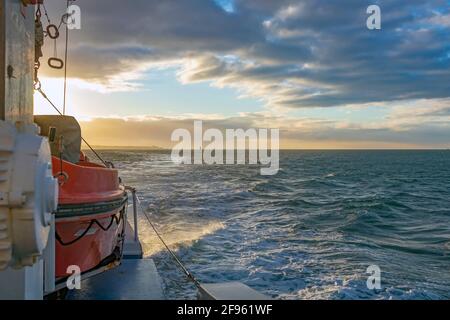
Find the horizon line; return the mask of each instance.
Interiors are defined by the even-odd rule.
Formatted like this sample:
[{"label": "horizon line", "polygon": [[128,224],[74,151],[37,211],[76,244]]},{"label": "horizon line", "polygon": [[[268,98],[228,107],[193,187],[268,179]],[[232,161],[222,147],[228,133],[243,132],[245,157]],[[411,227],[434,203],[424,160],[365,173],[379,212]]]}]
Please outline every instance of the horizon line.
[{"label": "horizon line", "polygon": [[[450,147],[446,148],[279,148],[280,151],[450,151]],[[97,146],[93,145],[92,147],[94,148],[106,150],[141,150],[164,151],[170,151],[173,149],[164,147],[152,146]],[[233,149],[231,150],[238,151],[257,151],[260,149],[249,149]],[[89,147],[82,146],[81,150],[89,150]],[[227,151],[231,149],[229,149],[221,149],[217,151]],[[196,149],[189,149],[192,151],[196,151]],[[202,149],[199,151],[203,151],[206,149]],[[270,148],[267,149],[270,150]]]}]

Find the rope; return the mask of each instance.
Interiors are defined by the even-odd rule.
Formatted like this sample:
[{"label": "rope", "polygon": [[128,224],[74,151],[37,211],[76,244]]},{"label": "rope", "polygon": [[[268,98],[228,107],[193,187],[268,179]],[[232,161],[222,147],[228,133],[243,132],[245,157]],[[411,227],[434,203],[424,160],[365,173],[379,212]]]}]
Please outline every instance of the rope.
[{"label": "rope", "polygon": [[193,275],[184,265],[174,252],[168,246],[155,226],[152,222],[148,214],[144,208],[138,195],[136,194],[137,203],[138,203],[140,208],[147,220],[149,224],[154,231],[157,236],[168,252],[189,280],[193,282],[197,288],[202,288],[201,284],[198,281]]},{"label": "rope", "polygon": [[82,140],[96,156],[104,165],[105,167],[109,167],[108,163],[101,158],[101,157],[89,143],[82,137],[81,138]]},{"label": "rope", "polygon": [[[43,97],[43,98],[47,100],[50,104],[59,114],[59,115],[63,116],[63,114],[56,106],[48,97],[42,90],[43,89],[39,88],[35,91],[38,91]],[[82,140],[96,156],[105,166],[105,167],[109,167],[106,161],[105,162],[102,158],[86,140],[82,137],[81,138]]]},{"label": "rope", "polygon": [[115,221],[118,226],[123,218],[123,213],[121,213],[119,218],[118,219],[115,215],[111,216],[111,220],[107,227],[104,227],[98,220],[94,219],[90,221],[90,223],[86,229],[76,238],[68,242],[64,242],[61,237],[55,229],[55,237],[58,242],[63,246],[69,246],[77,242],[83,238],[90,230],[94,224],[95,224],[101,228],[104,232],[108,231],[112,226]]}]

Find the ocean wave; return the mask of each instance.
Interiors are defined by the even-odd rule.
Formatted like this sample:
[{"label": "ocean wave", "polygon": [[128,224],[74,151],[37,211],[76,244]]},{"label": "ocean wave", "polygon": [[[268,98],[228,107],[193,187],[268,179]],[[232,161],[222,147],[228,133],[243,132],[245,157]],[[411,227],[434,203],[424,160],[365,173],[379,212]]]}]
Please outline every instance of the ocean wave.
[{"label": "ocean wave", "polygon": [[[137,187],[145,205],[169,246],[177,252],[192,272],[203,282],[241,281],[274,298],[291,299],[450,299],[450,209],[447,202],[450,197],[450,153],[443,154],[425,151],[404,153],[392,151],[355,152],[335,151],[281,152],[280,164],[282,169],[278,175],[270,177],[261,176],[256,166],[179,166],[172,163],[167,152],[101,152],[105,158],[114,161],[126,183]],[[154,258],[163,281],[168,298],[196,298],[195,289],[176,268],[151,229],[141,216],[140,221],[140,234],[147,255]],[[366,284],[366,267],[376,264],[382,271],[382,290],[368,290]]]}]

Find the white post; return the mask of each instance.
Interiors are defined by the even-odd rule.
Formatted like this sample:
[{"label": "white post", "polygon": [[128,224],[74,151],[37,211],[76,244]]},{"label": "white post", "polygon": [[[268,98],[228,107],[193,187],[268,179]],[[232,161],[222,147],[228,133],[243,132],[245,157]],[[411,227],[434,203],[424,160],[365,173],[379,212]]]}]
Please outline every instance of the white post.
[{"label": "white post", "polygon": [[44,286],[43,281],[43,264],[42,260],[40,260],[31,267],[24,267],[16,270],[11,268],[0,272],[0,300],[42,300],[44,295],[43,290]]},{"label": "white post", "polygon": [[52,217],[50,232],[46,249],[44,251],[44,288],[45,294],[49,294],[55,291],[55,217],[53,214]]},{"label": "white post", "polygon": [[137,206],[137,198],[136,189],[133,189],[133,208],[134,226],[134,236],[135,242],[139,242],[138,231],[138,216],[137,211],[138,213]]}]

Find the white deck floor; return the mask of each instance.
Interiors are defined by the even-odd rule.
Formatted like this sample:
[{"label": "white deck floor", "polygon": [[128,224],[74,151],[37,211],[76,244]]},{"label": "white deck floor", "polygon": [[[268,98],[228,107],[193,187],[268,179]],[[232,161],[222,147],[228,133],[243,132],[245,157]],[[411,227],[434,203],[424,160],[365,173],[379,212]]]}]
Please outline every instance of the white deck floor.
[{"label": "white deck floor", "polygon": [[140,242],[135,240],[133,236],[134,232],[128,223],[126,229],[126,238],[124,246],[123,260],[120,266],[108,271],[85,280],[81,282],[81,289],[69,291],[66,297],[69,300],[163,300],[164,298],[161,284],[161,280],[154,263],[152,259],[146,259],[142,258],[142,248]]},{"label": "white deck floor", "polygon": [[126,259],[122,261],[121,266],[81,282],[81,290],[73,290],[68,293],[66,299],[71,300],[163,300],[164,297],[161,285],[161,281],[154,263],[152,259]]}]

